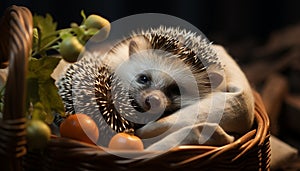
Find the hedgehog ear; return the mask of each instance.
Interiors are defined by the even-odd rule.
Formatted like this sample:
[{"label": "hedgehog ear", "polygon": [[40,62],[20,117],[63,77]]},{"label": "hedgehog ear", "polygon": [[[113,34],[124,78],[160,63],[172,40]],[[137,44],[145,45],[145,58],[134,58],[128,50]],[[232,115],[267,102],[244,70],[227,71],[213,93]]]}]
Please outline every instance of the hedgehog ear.
[{"label": "hedgehog ear", "polygon": [[133,40],[131,40],[129,44],[129,57],[134,54],[137,53],[138,49],[138,47],[137,43]]},{"label": "hedgehog ear", "polygon": [[210,74],[209,72],[209,77],[211,84],[212,88],[216,88],[220,86],[222,83],[224,79],[222,75],[216,72],[211,72]]}]

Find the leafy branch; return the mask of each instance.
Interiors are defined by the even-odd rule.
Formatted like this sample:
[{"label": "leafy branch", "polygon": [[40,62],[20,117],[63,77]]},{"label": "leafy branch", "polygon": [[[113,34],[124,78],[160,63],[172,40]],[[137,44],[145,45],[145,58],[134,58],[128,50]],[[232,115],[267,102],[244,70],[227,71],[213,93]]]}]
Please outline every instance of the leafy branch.
[{"label": "leafy branch", "polygon": [[[44,16],[38,15],[33,15],[34,26],[32,50],[28,65],[27,84],[27,94],[26,105],[28,110],[27,113],[29,117],[36,118],[43,120],[49,124],[53,122],[53,113],[58,113],[63,116],[65,115],[65,109],[61,98],[58,93],[58,89],[55,85],[55,81],[51,76],[53,71],[61,60],[63,59],[69,62],[76,62],[79,54],[84,48],[85,43],[93,36],[96,35],[101,28],[105,27],[107,32],[106,35],[107,37],[110,27],[110,23],[105,19],[97,15],[90,15],[87,18],[82,10],[81,15],[83,19],[81,24],[71,23],[70,28],[66,28],[57,30],[57,23],[53,21],[52,15],[48,14]],[[0,105],[4,103],[1,98]],[[50,55],[54,52],[57,55]],[[3,88],[0,93],[4,92]]]}]

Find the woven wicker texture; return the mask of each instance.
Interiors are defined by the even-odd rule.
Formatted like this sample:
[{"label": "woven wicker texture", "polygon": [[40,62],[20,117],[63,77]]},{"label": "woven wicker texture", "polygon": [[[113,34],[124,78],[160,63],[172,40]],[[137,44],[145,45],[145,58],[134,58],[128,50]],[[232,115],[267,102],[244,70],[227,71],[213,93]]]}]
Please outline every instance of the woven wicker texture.
[{"label": "woven wicker texture", "polygon": [[180,146],[165,152],[125,152],[117,151],[118,154],[126,153],[126,155],[138,156],[147,154],[147,156],[142,158],[124,158],[119,155],[112,154],[97,146],[92,145],[69,139],[53,136],[45,150],[26,152],[25,130],[25,124],[26,120],[24,117],[25,82],[27,59],[30,51],[32,40],[32,17],[30,11],[23,7],[12,6],[8,8],[1,22],[1,26],[0,47],[0,57],[1,67],[9,66],[9,74],[5,98],[4,116],[0,124],[0,158],[1,170],[36,170],[40,171],[45,170],[49,171],[60,170],[76,170],[80,171],[87,170],[153,170],[157,169],[164,170],[263,170],[269,170],[270,164],[269,120],[262,101],[259,94],[254,91],[255,101],[255,119],[256,123],[251,131],[232,143],[221,147],[195,145],[187,146]]},{"label": "woven wicker texture", "polygon": [[1,68],[8,66],[9,68],[9,76],[7,81],[4,99],[5,101],[3,115],[3,119],[0,124],[0,145],[1,167],[5,170],[20,170],[21,164],[21,156],[26,155],[25,124],[24,112],[25,106],[25,77],[27,69],[28,57],[32,44],[32,34],[33,26],[31,13],[27,8],[15,6],[13,6],[7,9],[1,21],[0,38],[1,36],[0,47],[0,56]]}]

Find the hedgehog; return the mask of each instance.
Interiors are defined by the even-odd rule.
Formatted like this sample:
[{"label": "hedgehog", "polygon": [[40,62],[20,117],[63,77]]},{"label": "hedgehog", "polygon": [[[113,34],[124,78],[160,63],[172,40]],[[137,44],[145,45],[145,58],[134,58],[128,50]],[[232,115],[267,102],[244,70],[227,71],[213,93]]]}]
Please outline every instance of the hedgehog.
[{"label": "hedgehog", "polygon": [[66,73],[58,82],[58,89],[65,105],[66,112],[70,114],[81,112],[89,115],[103,128],[108,129],[110,133],[114,132],[121,132],[129,128],[138,129],[149,123],[168,116],[177,111],[205,98],[218,89],[224,89],[221,83],[224,82],[222,73],[223,67],[215,51],[212,49],[211,44],[204,36],[179,28],[161,26],[157,28],[152,28],[133,33],[128,37],[124,38],[114,45],[103,55],[88,52],[83,55],[82,59],[69,67]]}]

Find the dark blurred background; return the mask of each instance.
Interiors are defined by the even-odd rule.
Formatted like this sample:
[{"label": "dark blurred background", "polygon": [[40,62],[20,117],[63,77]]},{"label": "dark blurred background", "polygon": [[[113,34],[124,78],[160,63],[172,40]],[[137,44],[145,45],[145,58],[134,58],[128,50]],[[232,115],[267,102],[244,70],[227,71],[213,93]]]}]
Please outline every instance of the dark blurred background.
[{"label": "dark blurred background", "polygon": [[[95,1],[89,0],[75,0],[71,1],[63,0],[0,0],[0,10],[3,14],[4,9],[13,4],[18,5],[23,5],[27,7],[35,14],[43,14],[50,13],[58,23],[59,28],[69,27],[70,22],[75,22],[80,23],[81,19],[80,12],[83,9],[87,15],[94,13],[98,14],[106,18],[111,22],[126,16],[139,13],[152,12],[169,14],[183,19],[191,23],[204,33],[211,41],[222,44],[231,50],[230,46],[236,42],[241,42],[246,43],[245,48],[249,50],[248,46],[266,41],[272,31],[277,30],[286,26],[298,23],[300,19],[300,14],[299,9],[300,5],[300,1],[290,0],[275,0],[271,1],[251,0],[242,1],[238,0],[232,0],[228,1],[224,0],[156,0],[146,1],[128,0],[126,1],[122,0],[108,1],[100,0]],[[247,61],[249,57],[240,56],[250,53],[239,54],[241,47],[235,51],[232,52],[242,62]]]},{"label": "dark blurred background", "polygon": [[26,6],[34,13],[41,14],[50,13],[59,24],[59,27],[67,27],[71,21],[80,22],[81,20],[80,12],[83,8],[87,14],[95,13],[103,16],[111,21],[133,14],[149,12],[153,12],[169,14],[184,19],[197,27],[211,39],[217,36],[228,41],[234,41],[248,37],[266,38],[272,30],[277,29],[299,22],[300,18],[300,14],[299,9],[300,5],[300,1],[290,0],[275,0],[271,1],[251,0],[242,1],[238,0],[232,0],[228,1],[224,0],[163,0],[140,1],[132,0],[123,1],[99,0],[95,1],[89,0],[75,0],[71,1],[63,0],[0,0],[0,8],[1,12],[7,7],[13,4]]}]

